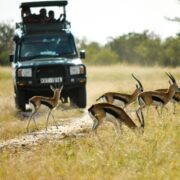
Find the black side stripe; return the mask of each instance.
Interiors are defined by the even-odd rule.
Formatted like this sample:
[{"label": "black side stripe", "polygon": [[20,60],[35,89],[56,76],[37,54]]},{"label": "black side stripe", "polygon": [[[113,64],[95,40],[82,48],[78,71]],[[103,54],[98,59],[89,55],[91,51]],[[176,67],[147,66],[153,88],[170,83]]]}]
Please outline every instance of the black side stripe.
[{"label": "black side stripe", "polygon": [[165,103],[164,100],[163,100],[160,98],[156,96],[152,96],[152,98],[154,101],[161,102],[163,105]]},{"label": "black side stripe", "polygon": [[125,103],[126,104],[129,102],[125,99],[119,96],[113,96],[115,100],[116,99],[117,99]]},{"label": "black side stripe", "polygon": [[41,100],[41,103],[51,109],[55,108],[53,106],[53,105],[45,101]]},{"label": "black side stripe", "polygon": [[117,112],[110,108],[106,107],[103,108],[105,111],[106,112],[110,114],[116,118],[119,118],[119,116]]},{"label": "black side stripe", "polygon": [[173,98],[175,101],[180,102],[180,98],[177,96],[173,96]]}]

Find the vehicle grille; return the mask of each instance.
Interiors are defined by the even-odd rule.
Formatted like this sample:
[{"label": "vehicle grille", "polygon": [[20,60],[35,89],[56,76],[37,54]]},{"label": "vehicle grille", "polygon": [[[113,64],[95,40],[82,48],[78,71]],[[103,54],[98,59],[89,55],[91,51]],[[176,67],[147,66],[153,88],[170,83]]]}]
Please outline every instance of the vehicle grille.
[{"label": "vehicle grille", "polygon": [[66,71],[65,66],[61,66],[55,65],[57,66],[46,66],[38,67],[36,71],[36,76],[39,80],[39,78],[52,77],[66,77]]}]

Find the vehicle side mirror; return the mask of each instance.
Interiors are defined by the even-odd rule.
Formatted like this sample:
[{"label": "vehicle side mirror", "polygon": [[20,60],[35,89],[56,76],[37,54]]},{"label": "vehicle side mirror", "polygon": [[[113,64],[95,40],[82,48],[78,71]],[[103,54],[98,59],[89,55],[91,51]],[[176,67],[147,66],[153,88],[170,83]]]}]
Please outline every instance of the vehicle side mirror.
[{"label": "vehicle side mirror", "polygon": [[12,62],[13,62],[14,58],[14,55],[12,54],[10,55],[9,56],[9,61]]},{"label": "vehicle side mirror", "polygon": [[85,59],[85,50],[80,50],[80,59]]}]

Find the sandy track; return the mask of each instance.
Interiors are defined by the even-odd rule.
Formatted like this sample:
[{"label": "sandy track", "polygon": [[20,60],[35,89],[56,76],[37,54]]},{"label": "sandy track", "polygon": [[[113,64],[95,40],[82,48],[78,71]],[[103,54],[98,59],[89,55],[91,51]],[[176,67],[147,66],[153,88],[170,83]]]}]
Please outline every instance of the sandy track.
[{"label": "sandy track", "polygon": [[44,140],[53,141],[65,138],[65,137],[74,136],[79,136],[77,135],[88,130],[92,127],[92,121],[89,117],[87,113],[85,113],[82,117],[78,118],[69,119],[65,124],[58,126],[58,130],[56,127],[57,126],[49,126],[47,132],[44,130],[38,131],[31,133],[27,133],[26,135],[8,140],[4,141],[0,141],[0,149],[2,149],[6,147],[11,148],[16,147],[33,146],[37,145]]}]

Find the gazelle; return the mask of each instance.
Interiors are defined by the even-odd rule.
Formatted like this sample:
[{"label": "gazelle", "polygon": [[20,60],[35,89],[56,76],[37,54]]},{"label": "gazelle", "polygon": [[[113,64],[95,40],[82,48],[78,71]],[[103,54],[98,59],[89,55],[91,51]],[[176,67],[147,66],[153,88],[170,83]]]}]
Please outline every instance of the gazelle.
[{"label": "gazelle", "polygon": [[132,74],[132,77],[136,80],[138,84],[136,84],[136,88],[132,94],[119,93],[113,92],[108,92],[104,94],[95,101],[97,101],[101,99],[105,102],[107,102],[121,107],[124,108],[128,105],[135,101],[136,100],[139,93],[143,92],[143,87],[140,81]]},{"label": "gazelle", "polygon": [[[175,94],[171,100],[171,101],[173,104],[173,110],[174,108],[173,113],[175,114],[176,107],[176,103],[178,103],[179,105],[180,101],[180,92],[175,92]],[[162,92],[166,92],[169,90],[167,89],[158,89],[154,91]]]},{"label": "gazelle", "polygon": [[139,128],[122,108],[112,104],[106,103],[98,103],[93,105],[88,109],[88,112],[93,121],[92,131],[96,133],[94,134],[97,134],[97,127],[98,129],[99,125],[103,123],[103,121],[108,121],[112,123],[113,123],[114,126],[116,131],[116,134],[119,135],[121,128],[122,124],[124,124],[135,132],[138,132],[136,131],[143,133],[144,127],[144,121],[140,121],[140,119],[139,118],[140,126]]},{"label": "gazelle", "polygon": [[32,112],[30,117],[26,128],[27,128],[27,132],[29,129],[29,125],[31,121],[32,117],[36,126],[37,129],[37,127],[35,119],[35,115],[39,109],[41,105],[44,105],[48,107],[49,108],[49,112],[46,120],[46,129],[47,131],[48,122],[50,114],[52,115],[53,119],[56,124],[57,129],[58,128],[57,124],[54,118],[54,117],[51,112],[53,111],[51,110],[57,109],[55,108],[59,105],[58,104],[60,96],[63,86],[56,88],[55,88],[52,86],[50,86],[51,89],[54,93],[53,97],[37,96],[33,96],[33,97],[29,99],[29,103],[32,108]]},{"label": "gazelle", "polygon": [[[172,82],[169,87],[169,89],[165,92],[152,91],[142,92],[142,93],[138,95],[138,101],[139,107],[136,112],[139,118],[144,121],[144,118],[142,113],[142,109],[148,106],[153,105],[157,108],[159,105],[161,108],[161,112],[162,114],[163,107],[172,99],[175,94],[175,93],[179,91],[178,86],[174,77],[169,72],[169,74],[167,73],[168,76]],[[141,117],[139,116],[139,112],[141,112]]]}]

